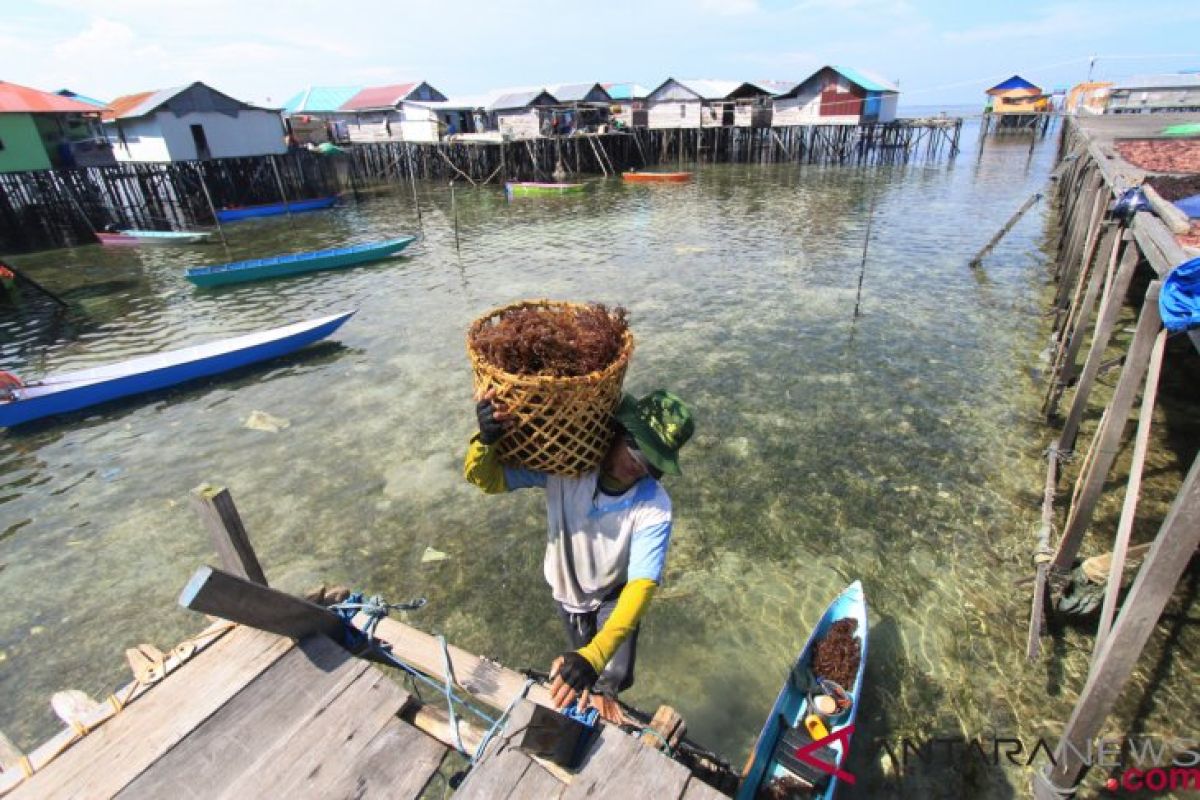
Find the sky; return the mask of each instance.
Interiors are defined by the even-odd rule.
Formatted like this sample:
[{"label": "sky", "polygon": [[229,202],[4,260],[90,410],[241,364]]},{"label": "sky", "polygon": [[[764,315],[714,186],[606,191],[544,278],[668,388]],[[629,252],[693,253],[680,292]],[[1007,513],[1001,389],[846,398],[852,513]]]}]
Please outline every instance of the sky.
[{"label": "sky", "polygon": [[864,69],[900,84],[902,106],[981,104],[983,90],[1016,73],[1045,88],[1066,88],[1091,76],[1098,80],[1146,73],[1200,69],[1200,2],[1098,1],[1081,3],[875,0],[666,0],[514,3],[501,0],[288,0],[0,0],[0,79],[53,92],[61,88],[106,101],[122,95],[202,81],[231,96],[252,103],[278,106],[309,85],[362,86],[425,80],[449,96],[478,95],[497,88],[579,82],[634,81],[652,89],[668,77],[800,80],[825,63]]}]

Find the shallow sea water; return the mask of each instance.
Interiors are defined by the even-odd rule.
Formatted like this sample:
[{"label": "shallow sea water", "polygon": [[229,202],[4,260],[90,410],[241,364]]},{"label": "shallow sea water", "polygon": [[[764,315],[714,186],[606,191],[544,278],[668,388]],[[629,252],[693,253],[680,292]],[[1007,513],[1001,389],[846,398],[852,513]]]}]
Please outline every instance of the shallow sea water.
[{"label": "shallow sea water", "polygon": [[[156,250],[90,247],[14,258],[13,263],[69,297],[81,311],[55,323],[41,305],[0,314],[0,366],[32,378],[355,308],[359,312],[329,343],[257,368],[0,435],[0,728],[27,747],[58,729],[46,700],[57,689],[78,688],[100,697],[125,680],[122,651],[144,640],[168,648],[204,624],[174,601],[193,569],[214,558],[187,500],[189,490],[207,480],[230,486],[272,585],[298,592],[322,582],[343,583],[397,600],[421,594],[431,602],[407,620],[513,667],[545,667],[563,645],[541,569],[545,512],[536,492],[486,498],[462,481],[459,464],[474,423],[464,333],[472,319],[493,306],[528,296],[601,301],[628,307],[638,344],[626,386],[637,394],[668,387],[694,406],[698,434],[682,455],[685,477],[667,480],[677,519],[666,579],[643,628],[632,703],[648,710],[669,702],[687,718],[690,736],[742,763],[789,664],[830,598],[856,577],[866,585],[872,627],[866,687],[851,766],[859,781],[844,797],[1024,797],[1029,771],[939,763],[892,771],[875,741],[906,736],[1056,736],[1083,682],[1089,638],[1069,631],[1040,665],[1023,661],[1028,592],[1012,583],[1029,572],[1047,436],[1037,416],[1046,330],[1048,206],[1036,206],[976,272],[966,262],[1049,175],[1056,144],[998,141],[975,153],[975,128],[967,127],[964,152],[950,163],[863,167],[725,165],[702,168],[690,185],[632,186],[596,178],[583,196],[507,201],[496,187],[475,189],[420,186],[420,224],[407,186],[332,211],[228,225],[229,257],[220,244]],[[183,267],[365,241],[420,230],[424,237],[400,258],[354,269],[210,291],[195,290],[182,276]],[[1165,679],[1148,724],[1151,732],[1189,717],[1194,673],[1177,667]],[[245,427],[256,410],[288,422],[275,433]],[[858,318],[854,315],[868,214],[874,204]],[[448,554],[444,561],[422,563],[428,546]]]}]

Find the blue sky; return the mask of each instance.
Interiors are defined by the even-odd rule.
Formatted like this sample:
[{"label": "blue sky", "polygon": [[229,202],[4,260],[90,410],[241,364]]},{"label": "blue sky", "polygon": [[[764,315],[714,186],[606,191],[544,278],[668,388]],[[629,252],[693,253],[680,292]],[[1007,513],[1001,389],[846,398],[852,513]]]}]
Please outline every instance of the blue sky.
[{"label": "blue sky", "polygon": [[0,79],[49,90],[65,87],[101,99],[200,80],[249,102],[279,104],[306,85],[371,85],[423,78],[451,96],[482,93],[493,88],[566,82],[634,80],[652,88],[668,76],[719,79],[802,78],[824,63],[852,65],[900,83],[902,105],[945,105],[982,102],[982,90],[1016,72],[1047,88],[1066,87],[1087,77],[1091,55],[1098,55],[1093,74],[1099,79],[1149,72],[1200,68],[1200,2],[979,3],[890,0],[652,0],[600,3],[542,2],[517,4],[487,0],[345,0],[295,0],[268,3],[261,0],[0,0]]}]

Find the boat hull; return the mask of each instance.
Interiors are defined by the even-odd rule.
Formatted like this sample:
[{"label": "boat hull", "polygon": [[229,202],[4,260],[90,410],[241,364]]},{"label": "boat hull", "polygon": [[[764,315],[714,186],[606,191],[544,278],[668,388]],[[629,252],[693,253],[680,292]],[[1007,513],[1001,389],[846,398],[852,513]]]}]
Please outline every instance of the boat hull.
[{"label": "boat hull", "polygon": [[382,259],[398,253],[416,239],[410,236],[397,239],[365,244],[352,247],[303,253],[213,266],[188,269],[185,274],[188,280],[200,287],[209,287],[283,277],[312,271],[350,267]]},{"label": "boat hull", "polygon": [[509,197],[520,196],[532,196],[555,195],[570,193],[580,193],[584,191],[585,185],[581,183],[548,183],[526,182],[509,182],[504,185]]},{"label": "boat hull", "polygon": [[[787,772],[774,759],[775,748],[783,731],[780,720],[786,720],[791,727],[801,726],[808,713],[806,691],[791,679],[793,675],[807,676],[814,646],[825,634],[833,623],[844,618],[852,618],[858,621],[856,634],[861,644],[860,664],[853,687],[843,687],[853,699],[853,705],[845,718],[830,726],[830,733],[836,733],[853,724],[859,707],[863,678],[866,669],[868,632],[865,597],[860,582],[855,581],[834,599],[822,616],[802,649],[787,678],[760,734],[736,796],[737,800],[754,800],[763,784]],[[837,764],[844,769],[848,737],[830,743],[838,753]],[[833,798],[839,780],[834,776],[823,791],[812,796],[828,799]]]},{"label": "boat hull", "polygon": [[52,376],[44,381],[18,390],[20,399],[0,403],[0,427],[10,427],[49,416],[78,410],[113,400],[165,388],[285,355],[331,334],[353,315],[354,311],[255,333],[95,368]]},{"label": "boat hull", "polygon": [[126,230],[115,233],[97,232],[96,235],[102,245],[163,245],[197,243],[208,240],[212,234],[205,232],[170,232]]},{"label": "boat hull", "polygon": [[625,182],[638,183],[682,183],[690,181],[692,177],[692,173],[688,172],[624,172],[621,177]]},{"label": "boat hull", "polygon": [[293,201],[289,203],[278,203],[230,208],[224,208],[216,210],[216,217],[221,222],[231,222],[249,218],[280,215],[291,213],[297,213],[327,209],[333,206],[338,198],[334,197],[328,197]]}]

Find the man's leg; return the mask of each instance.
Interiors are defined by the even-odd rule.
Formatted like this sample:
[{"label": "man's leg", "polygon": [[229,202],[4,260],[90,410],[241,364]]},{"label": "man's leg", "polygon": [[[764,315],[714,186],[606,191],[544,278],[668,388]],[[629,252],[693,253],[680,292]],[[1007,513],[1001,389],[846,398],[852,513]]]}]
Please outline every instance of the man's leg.
[{"label": "man's leg", "polygon": [[568,643],[570,649],[576,650],[585,646],[591,641],[598,629],[597,625],[596,612],[577,614],[567,611],[561,604],[554,602],[558,614],[563,623]]}]

